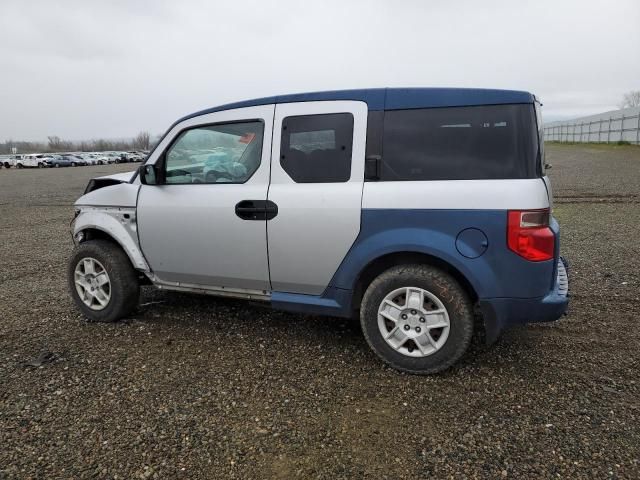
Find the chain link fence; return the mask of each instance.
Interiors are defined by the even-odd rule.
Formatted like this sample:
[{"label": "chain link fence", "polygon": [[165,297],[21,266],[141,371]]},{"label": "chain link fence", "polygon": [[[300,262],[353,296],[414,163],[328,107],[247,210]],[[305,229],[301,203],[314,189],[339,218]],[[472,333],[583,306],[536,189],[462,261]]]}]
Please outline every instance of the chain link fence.
[{"label": "chain link fence", "polygon": [[543,128],[546,141],[578,143],[609,143],[626,142],[640,145],[640,107],[633,107],[567,121],[544,123]]}]

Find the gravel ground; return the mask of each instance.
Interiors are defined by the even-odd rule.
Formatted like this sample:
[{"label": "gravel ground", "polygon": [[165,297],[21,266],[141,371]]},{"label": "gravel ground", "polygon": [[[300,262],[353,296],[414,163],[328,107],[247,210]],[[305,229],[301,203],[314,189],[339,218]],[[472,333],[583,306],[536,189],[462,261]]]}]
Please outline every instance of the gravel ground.
[{"label": "gravel ground", "polygon": [[[49,170],[0,170],[0,478],[551,478],[640,478],[639,274],[640,260],[637,238],[640,215],[640,147],[547,146],[557,200],[555,211],[563,227],[563,252],[572,262],[572,302],[569,315],[555,324],[522,327],[507,332],[491,348],[475,344],[460,364],[442,375],[429,377],[404,376],[384,366],[369,350],[355,321],[287,314],[236,301],[144,290],[140,312],[126,321],[110,325],[88,324],[73,307],[65,289],[64,270],[71,243],[68,227],[72,214],[71,204],[92,176],[126,170],[128,165]],[[42,366],[25,366],[25,362],[39,363],[41,352],[51,352]]]}]

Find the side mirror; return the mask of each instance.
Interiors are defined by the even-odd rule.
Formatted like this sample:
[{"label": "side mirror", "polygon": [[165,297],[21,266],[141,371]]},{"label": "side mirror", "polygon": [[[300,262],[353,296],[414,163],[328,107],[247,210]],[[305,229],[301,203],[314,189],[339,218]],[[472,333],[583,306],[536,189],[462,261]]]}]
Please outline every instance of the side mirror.
[{"label": "side mirror", "polygon": [[156,166],[152,164],[144,164],[139,167],[138,171],[140,178],[141,183],[145,185],[156,185],[158,177],[157,172]]}]

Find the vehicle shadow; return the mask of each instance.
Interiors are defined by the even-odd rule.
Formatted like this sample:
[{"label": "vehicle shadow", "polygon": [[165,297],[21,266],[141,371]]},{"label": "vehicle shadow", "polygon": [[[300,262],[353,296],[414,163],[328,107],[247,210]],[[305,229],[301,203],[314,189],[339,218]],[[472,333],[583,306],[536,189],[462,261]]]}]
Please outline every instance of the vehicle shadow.
[{"label": "vehicle shadow", "polygon": [[137,319],[158,323],[181,324],[187,326],[195,321],[201,329],[214,332],[230,328],[245,330],[248,334],[253,329],[259,329],[263,335],[290,335],[295,336],[301,333],[308,340],[325,340],[330,336],[341,342],[367,348],[358,319],[353,319],[285,312],[272,309],[268,303],[264,302],[177,292],[161,291],[154,288],[143,289]]},{"label": "vehicle shadow", "polygon": [[[322,346],[323,355],[335,352],[339,355],[346,351],[373,365],[380,366],[378,359],[368,347],[357,318],[350,319],[285,312],[271,309],[268,303],[177,292],[160,291],[153,288],[144,288],[136,320],[177,329],[185,336],[192,337],[194,328],[199,336],[236,335],[244,337],[244,341],[255,342],[254,348],[277,339],[277,343],[297,346],[303,348]],[[460,372],[479,369],[500,370],[507,363],[522,363],[522,359],[533,357],[536,350],[542,348],[539,344],[545,340],[538,335],[529,335],[527,327],[520,327],[507,331],[492,344],[487,345],[484,340],[484,332],[478,319],[475,333],[468,351],[453,368],[439,375],[445,379]],[[520,365],[530,369],[533,365]]]}]

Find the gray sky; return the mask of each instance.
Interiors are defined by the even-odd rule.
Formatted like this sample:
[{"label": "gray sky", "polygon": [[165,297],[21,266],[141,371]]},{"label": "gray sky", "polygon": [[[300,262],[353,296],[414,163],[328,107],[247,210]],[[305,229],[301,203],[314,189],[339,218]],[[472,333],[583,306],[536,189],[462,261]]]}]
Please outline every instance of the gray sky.
[{"label": "gray sky", "polygon": [[533,91],[543,100],[546,121],[614,109],[625,91],[640,89],[640,0],[540,0],[527,2],[507,0],[337,1],[196,1],[0,0],[0,139],[45,140],[48,134],[73,140],[130,137],[143,129],[159,135],[179,116],[221,103],[275,94],[319,90],[392,86],[441,86],[509,88]]}]

